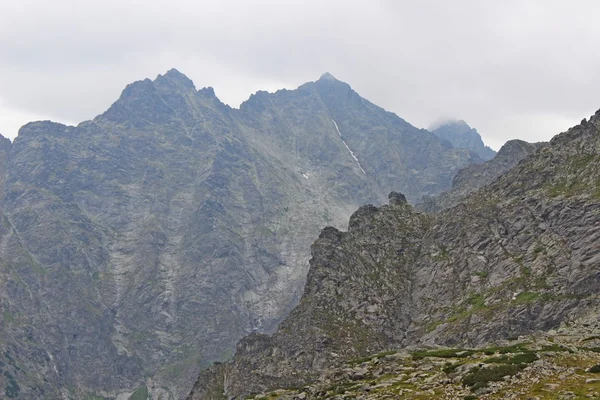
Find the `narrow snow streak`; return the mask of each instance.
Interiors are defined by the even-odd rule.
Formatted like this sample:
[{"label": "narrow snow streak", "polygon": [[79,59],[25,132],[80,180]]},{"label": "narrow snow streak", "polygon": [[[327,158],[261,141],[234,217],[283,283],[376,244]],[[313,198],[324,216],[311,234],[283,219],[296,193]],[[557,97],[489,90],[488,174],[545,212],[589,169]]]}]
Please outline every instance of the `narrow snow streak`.
[{"label": "narrow snow streak", "polygon": [[356,162],[361,171],[365,174],[366,174],[365,170],[362,167],[358,159],[355,155],[354,153],[349,147],[344,140],[343,141],[342,135],[337,124],[335,120],[332,119],[332,123],[333,122],[337,132],[339,135],[343,143],[347,149],[350,153],[353,158]]},{"label": "narrow snow streak", "polygon": [[302,176],[307,179],[309,179],[309,177],[305,174],[303,172]]}]

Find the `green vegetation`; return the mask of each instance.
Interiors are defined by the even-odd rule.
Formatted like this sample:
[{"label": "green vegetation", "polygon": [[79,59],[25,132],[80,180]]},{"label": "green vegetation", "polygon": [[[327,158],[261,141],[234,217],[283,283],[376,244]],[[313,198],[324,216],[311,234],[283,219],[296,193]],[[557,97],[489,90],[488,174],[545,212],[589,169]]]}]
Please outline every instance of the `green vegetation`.
[{"label": "green vegetation", "polygon": [[543,346],[541,350],[541,351],[548,352],[565,352],[572,353],[573,351],[563,346],[557,344],[553,344],[551,345]]},{"label": "green vegetation", "polygon": [[520,353],[529,351],[526,347],[528,343],[518,343],[510,346],[500,347],[490,347],[483,349],[484,353],[489,355],[497,353],[502,354]]},{"label": "green vegetation", "polygon": [[582,179],[581,175],[589,164],[599,159],[598,154],[592,154],[582,156],[572,157],[568,165],[567,170],[571,176],[559,178],[553,185],[552,183],[545,186],[544,189],[549,196],[554,197],[563,196],[570,197],[590,193],[595,198],[600,198],[600,179],[590,182],[589,179]]},{"label": "green vegetation", "polygon": [[440,246],[441,251],[434,256],[434,259],[437,261],[445,261],[450,259],[449,254],[446,247],[444,246]]},{"label": "green vegetation", "polygon": [[471,293],[467,299],[468,304],[471,306],[471,312],[479,311],[480,310],[486,307],[485,304],[485,298],[483,294],[477,293]]},{"label": "green vegetation", "polygon": [[134,392],[129,398],[129,400],[147,400],[149,394],[148,389],[146,385],[143,385]]},{"label": "green vegetation", "polygon": [[490,382],[502,381],[505,376],[511,376],[515,375],[521,371],[523,367],[522,365],[503,364],[487,368],[480,368],[464,376],[463,381],[462,381],[464,385],[472,387],[474,389],[482,387],[486,385]]},{"label": "green vegetation", "polygon": [[600,373],[600,364],[599,364],[592,366],[589,370],[589,372],[594,373]]},{"label": "green vegetation", "polygon": [[528,364],[533,362],[539,359],[537,355],[533,352],[528,351],[524,353],[511,356],[504,355],[490,358],[483,362],[488,363],[517,364]]},{"label": "green vegetation", "polygon": [[598,353],[600,353],[600,347],[581,347],[578,349],[586,351],[590,351]]},{"label": "green vegetation", "polygon": [[459,366],[463,365],[463,363],[461,362],[451,363],[447,362],[445,367],[443,367],[442,371],[447,374],[451,374],[454,373]]},{"label": "green vegetation", "polygon": [[515,301],[518,303],[528,303],[536,300],[540,297],[540,293],[532,292],[522,292],[517,295]]}]

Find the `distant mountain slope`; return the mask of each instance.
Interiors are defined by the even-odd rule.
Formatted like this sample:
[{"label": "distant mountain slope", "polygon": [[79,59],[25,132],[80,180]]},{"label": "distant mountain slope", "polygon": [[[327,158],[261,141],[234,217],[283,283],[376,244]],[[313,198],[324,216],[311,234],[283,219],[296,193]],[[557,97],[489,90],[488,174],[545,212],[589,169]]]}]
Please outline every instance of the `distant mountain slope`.
[{"label": "distant mountain slope", "polygon": [[485,145],[476,129],[471,128],[465,121],[460,120],[458,121],[448,121],[431,130],[434,134],[441,138],[449,141],[454,147],[459,148],[467,149],[472,151],[479,155],[479,157],[485,161],[492,159],[497,153],[489,147]]},{"label": "distant mountain slope", "polygon": [[438,214],[418,213],[398,195],[392,195],[388,207],[363,206],[351,216],[347,233],[331,227],[324,229],[313,245],[307,283],[299,304],[282,323],[274,336],[254,334],[239,342],[234,360],[214,366],[200,376],[188,399],[238,398],[279,388],[297,388],[317,380],[322,373],[349,360],[411,345],[475,346],[494,341],[578,324],[594,335],[600,334],[600,324],[598,320],[600,280],[597,267],[600,260],[600,114],[600,110],[591,119],[555,137],[552,141],[489,185],[465,198],[458,206]]},{"label": "distant mountain slope", "polygon": [[[280,156],[285,162],[292,163],[302,170],[324,179],[324,184],[338,186],[340,182],[358,178],[369,183],[370,187],[366,187],[357,193],[355,187],[350,193],[339,193],[344,197],[353,197],[354,203],[365,190],[371,194],[375,191],[380,204],[390,190],[403,190],[410,201],[417,201],[419,193],[438,193],[448,188],[460,165],[466,165],[482,161],[466,149],[451,149],[446,143],[428,131],[416,128],[397,116],[369,102],[358,94],[347,84],[336,79],[331,74],[324,74],[318,81],[306,83],[295,90],[281,90],[271,94],[260,91],[240,106],[242,119],[251,131],[250,137],[269,152]],[[344,169],[337,169],[341,159],[349,161],[342,164]]]},{"label": "distant mountain slope", "polygon": [[434,212],[455,206],[466,196],[484,186],[491,183],[496,179],[519,163],[520,161],[540,148],[545,143],[530,143],[520,140],[511,140],[505,144],[494,158],[484,163],[470,165],[459,171],[453,180],[452,188],[451,189],[436,196],[425,196],[417,206],[418,208],[428,212]]},{"label": "distant mountain slope", "polygon": [[237,341],[249,332],[271,332],[299,299],[308,267],[310,244],[326,224],[343,228],[353,209],[367,202],[380,204],[391,187],[406,191],[412,200],[447,189],[455,172],[476,160],[467,150],[449,148],[441,139],[364,100],[347,85],[327,75],[298,89],[253,95],[238,111],[220,102],[211,88],[197,90],[191,80],[174,69],[167,74],[129,84],[108,111],[73,128],[50,122],[34,122],[23,127],[14,142],[0,141],[1,210],[0,239],[0,369],[0,394],[20,399],[43,398],[125,398],[136,390],[149,392],[154,400],[178,398],[188,393],[201,368],[230,356]]}]

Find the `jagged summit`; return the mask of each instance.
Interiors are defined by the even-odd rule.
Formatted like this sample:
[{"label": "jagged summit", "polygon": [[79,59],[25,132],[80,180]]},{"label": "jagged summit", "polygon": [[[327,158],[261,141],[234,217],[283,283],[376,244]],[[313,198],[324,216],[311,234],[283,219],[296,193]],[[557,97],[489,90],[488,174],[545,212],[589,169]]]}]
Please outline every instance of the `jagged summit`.
[{"label": "jagged summit", "polygon": [[333,75],[328,72],[323,73],[319,79],[319,81],[338,81]]},{"label": "jagged summit", "polygon": [[[501,147],[496,156],[497,157],[507,157],[514,153],[519,152],[524,148],[529,149],[533,146],[536,147],[537,144],[533,144],[519,139],[513,139],[508,141]],[[528,150],[527,153],[532,152]]]},{"label": "jagged summit", "polygon": [[216,94],[213,87],[209,86],[208,87],[204,87],[197,91],[201,94],[205,94],[211,97],[216,97]]},{"label": "jagged summit", "polygon": [[193,81],[184,74],[174,68],[169,70],[163,75],[159,74],[155,80],[155,82],[159,82],[163,80],[166,80],[170,82],[190,88],[195,88]]},{"label": "jagged summit", "polygon": [[433,125],[430,129],[435,135],[451,143],[456,148],[464,148],[475,152],[485,161],[492,159],[495,156],[496,152],[489,147],[485,145],[478,131],[470,126],[463,120],[446,120],[446,121]]}]

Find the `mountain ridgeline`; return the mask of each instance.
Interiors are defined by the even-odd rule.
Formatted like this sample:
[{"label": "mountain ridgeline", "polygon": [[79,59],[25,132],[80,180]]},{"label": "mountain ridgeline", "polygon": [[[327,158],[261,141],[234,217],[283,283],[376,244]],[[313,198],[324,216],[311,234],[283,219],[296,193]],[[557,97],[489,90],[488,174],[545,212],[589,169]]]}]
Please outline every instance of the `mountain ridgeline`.
[{"label": "mountain ridgeline", "polygon": [[429,129],[437,136],[451,143],[453,147],[469,149],[477,154],[482,160],[487,161],[493,158],[496,154],[496,152],[484,144],[481,137],[476,129],[471,128],[466,122],[462,120],[456,121],[447,121],[434,128]]},{"label": "mountain ridgeline", "polygon": [[[295,89],[255,93],[236,110],[222,103],[211,88],[196,89],[192,81],[174,69],[161,76],[129,84],[108,111],[75,127],[49,122],[34,122],[22,127],[15,141],[0,140],[0,358],[0,398],[123,399],[131,398],[175,399],[187,395],[202,368],[231,357],[237,341],[252,332],[273,332],[283,317],[298,303],[306,277],[311,243],[325,225],[345,229],[350,213],[363,204],[382,204],[391,190],[403,191],[411,202],[449,189],[454,175],[462,168],[482,160],[469,150],[453,147],[429,131],[419,129],[359,96],[350,86],[328,75]],[[363,218],[386,219],[387,213],[412,216],[405,222],[407,229],[425,233],[429,219],[409,212],[407,205],[380,210],[364,208],[351,219],[350,236],[328,227],[315,246],[307,293],[321,293],[315,276],[328,273],[315,266],[320,263],[337,263],[326,243],[345,242],[365,229]],[[386,296],[372,315],[377,320],[380,312],[399,312],[397,323],[406,325],[405,310],[395,307],[382,311],[387,302],[404,300],[395,296]],[[312,339],[325,320],[302,329],[286,321],[279,329],[306,330],[296,340]],[[305,295],[305,301],[287,321],[316,301],[316,297]],[[385,335],[364,348],[383,346],[389,339]],[[417,258],[409,246],[398,260]],[[315,355],[310,347],[298,356],[307,361]],[[374,308],[360,299],[355,312]],[[318,338],[311,346],[330,346]],[[372,279],[351,285],[379,284]],[[320,313],[318,318],[338,318],[333,314]],[[406,234],[406,243],[422,240]],[[332,362],[328,352],[322,363]]]},{"label": "mountain ridgeline", "polygon": [[494,158],[481,164],[473,164],[460,170],[453,180],[451,189],[436,196],[424,196],[417,205],[417,208],[429,212],[434,212],[453,207],[469,194],[491,183],[508,171],[529,155],[533,153],[545,143],[530,143],[520,140],[510,140],[502,147]]},{"label": "mountain ridgeline", "polygon": [[[504,150],[528,155],[497,179],[465,197],[454,207],[436,214],[419,213],[399,195],[391,194],[389,205],[360,207],[350,218],[347,232],[327,226],[313,245],[308,277],[302,298],[273,336],[253,334],[239,342],[235,356],[230,362],[213,366],[201,375],[188,399],[259,398],[252,395],[286,388],[304,398],[332,398],[354,384],[320,390],[314,383],[328,374],[330,381],[347,373],[342,366],[351,360],[374,360],[408,346],[418,347],[440,345],[464,348],[559,328],[565,338],[577,327],[584,328],[591,340],[600,334],[598,291],[600,287],[600,116],[600,110],[589,121],[585,120],[535,150],[520,142],[512,143]],[[404,383],[402,376],[388,384],[389,389],[413,388],[407,398],[438,398],[413,390],[419,371]],[[393,398],[388,396],[377,397],[377,390],[368,395],[372,382],[361,382],[356,388],[363,398]],[[348,381],[364,379],[371,367],[363,363],[365,370]],[[403,368],[405,376],[415,369],[413,365]],[[500,371],[521,368],[513,365]]]}]

